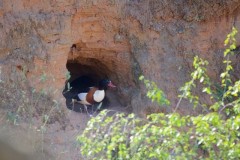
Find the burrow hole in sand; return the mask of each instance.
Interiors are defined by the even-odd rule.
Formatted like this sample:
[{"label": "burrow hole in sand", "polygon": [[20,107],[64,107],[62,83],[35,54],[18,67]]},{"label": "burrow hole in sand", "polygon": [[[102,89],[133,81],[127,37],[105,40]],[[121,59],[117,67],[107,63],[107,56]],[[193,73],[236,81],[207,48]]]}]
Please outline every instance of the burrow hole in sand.
[{"label": "burrow hole in sand", "polygon": [[[99,56],[98,50],[93,51],[95,50],[90,51],[90,50],[85,48],[77,49],[77,47],[80,48],[74,44],[71,48],[71,50],[69,54],[67,62],[66,67],[70,74],[70,78],[65,84],[65,88],[63,91],[63,96],[65,97],[66,101],[66,105],[68,109],[73,110],[77,112],[85,112],[83,108],[84,108],[83,105],[76,103],[72,104],[72,98],[81,91],[81,88],[83,88],[87,86],[97,86],[98,83],[101,79],[106,78],[110,79],[115,85],[117,85],[116,78],[116,72],[114,72],[114,68],[110,68],[111,64],[105,63],[106,61],[103,56]],[[118,99],[119,97],[117,93],[117,88],[115,89],[109,89],[106,91],[106,95],[102,103],[102,105],[101,109],[110,108],[117,106],[121,106]],[[90,105],[89,109],[93,110],[97,107],[93,105],[93,109]],[[95,52],[96,56],[93,56]],[[91,52],[91,54],[88,53]]]}]

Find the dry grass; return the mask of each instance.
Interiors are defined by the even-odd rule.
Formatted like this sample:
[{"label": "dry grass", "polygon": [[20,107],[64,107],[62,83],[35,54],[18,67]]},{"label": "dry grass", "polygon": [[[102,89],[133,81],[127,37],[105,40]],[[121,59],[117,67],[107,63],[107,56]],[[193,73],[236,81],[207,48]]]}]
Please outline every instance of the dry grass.
[{"label": "dry grass", "polygon": [[[50,128],[48,127],[51,125],[56,126],[64,131],[69,121],[67,117],[67,113],[65,109],[47,93],[50,93],[47,89],[39,91],[29,86],[29,82],[25,75],[24,71],[20,71],[14,68],[11,68],[11,72],[13,76],[4,77],[0,82],[0,123],[1,127],[0,132],[0,148],[4,146],[8,148],[4,151],[7,156],[14,152],[17,155],[25,157],[31,157],[36,154],[39,156],[46,157],[41,159],[52,159],[52,157],[46,149],[49,145],[50,141],[45,140]],[[31,153],[27,152],[23,153],[18,151],[23,147],[31,151]],[[8,140],[2,142],[1,139]]]},{"label": "dry grass", "polygon": [[11,72],[15,76],[11,78],[7,77],[0,82],[0,104],[1,108],[6,110],[8,114],[8,119],[13,121],[15,123],[20,120],[27,122],[29,122],[35,117],[42,117],[42,124],[51,124],[57,121],[60,123],[67,119],[64,112],[59,105],[61,105],[57,101],[53,100],[51,96],[47,93],[51,92],[47,89],[42,89],[41,91],[37,91],[33,88],[29,86],[29,82],[25,75],[24,71],[19,71],[13,68]]}]

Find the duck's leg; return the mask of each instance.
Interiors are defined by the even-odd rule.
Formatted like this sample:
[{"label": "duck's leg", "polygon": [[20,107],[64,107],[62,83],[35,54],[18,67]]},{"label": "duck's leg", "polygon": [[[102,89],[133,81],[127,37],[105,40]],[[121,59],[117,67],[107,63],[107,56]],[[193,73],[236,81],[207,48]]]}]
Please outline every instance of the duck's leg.
[{"label": "duck's leg", "polygon": [[93,107],[94,109],[94,105],[95,104],[91,105],[91,114],[94,114]]},{"label": "duck's leg", "polygon": [[82,104],[81,102],[76,100],[77,99],[72,99],[72,102],[69,104],[72,104],[72,106],[71,110],[76,111],[75,108],[75,103],[78,103],[76,104],[77,110],[78,110],[79,107],[79,111],[76,112],[81,112],[82,114],[83,110],[82,107],[77,106],[79,104],[83,105]]},{"label": "duck's leg", "polygon": [[93,115],[89,114],[88,109],[86,105],[84,105],[86,111],[89,116],[92,117],[92,116]]},{"label": "duck's leg", "polygon": [[96,115],[94,114],[100,110],[102,106],[102,101],[101,103],[96,106],[95,105],[97,104],[93,105],[92,106],[92,115]]},{"label": "duck's leg", "polygon": [[72,103],[71,101],[72,105],[72,110],[74,110],[75,104],[75,99],[72,99]]}]

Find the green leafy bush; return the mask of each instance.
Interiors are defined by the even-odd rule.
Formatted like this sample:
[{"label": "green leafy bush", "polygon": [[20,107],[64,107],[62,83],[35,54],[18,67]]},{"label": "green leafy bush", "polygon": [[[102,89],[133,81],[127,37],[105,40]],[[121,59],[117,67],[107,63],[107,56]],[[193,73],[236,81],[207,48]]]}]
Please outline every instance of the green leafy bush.
[{"label": "green leafy bush", "polygon": [[[218,99],[215,98],[218,92],[207,74],[206,66],[208,62],[198,57],[194,58],[193,65],[195,69],[191,75],[191,80],[186,82],[184,86],[180,88],[181,93],[179,101],[171,114],[158,113],[149,115],[146,119],[137,118],[133,113],[128,115],[121,113],[116,113],[112,116],[107,115],[110,111],[104,110],[96,117],[90,120],[87,127],[82,135],[77,138],[81,146],[81,153],[88,159],[110,159],[128,159],[135,160],[176,159],[180,160],[185,159],[240,159],[240,100],[239,96],[240,88],[240,81],[232,82],[231,77],[231,72],[233,68],[229,59],[230,54],[236,47],[236,43],[235,36],[237,31],[234,27],[232,32],[228,35],[224,45],[228,46],[224,53],[224,57],[228,60],[223,61],[226,67],[224,71],[221,75],[221,83],[222,93]],[[182,99],[188,99],[195,106],[203,106],[208,110],[208,114],[201,114],[197,116],[182,116],[175,112],[180,106]],[[141,77],[148,89],[147,96],[160,105],[168,105],[169,101],[165,97],[162,91],[152,82]],[[213,104],[207,105],[201,102],[199,97],[193,94],[193,89],[200,83],[202,88],[202,92],[206,94],[213,99]]]}]

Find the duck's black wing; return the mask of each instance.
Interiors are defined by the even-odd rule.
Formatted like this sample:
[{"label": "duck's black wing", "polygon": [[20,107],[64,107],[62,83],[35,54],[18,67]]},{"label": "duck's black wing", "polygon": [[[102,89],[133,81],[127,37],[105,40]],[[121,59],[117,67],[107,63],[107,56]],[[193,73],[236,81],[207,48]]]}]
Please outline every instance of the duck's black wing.
[{"label": "duck's black wing", "polygon": [[77,99],[77,95],[80,93],[87,93],[90,89],[90,87],[94,86],[93,80],[90,77],[86,76],[81,76],[76,79],[70,82],[67,82],[63,91],[63,95],[66,99],[66,105],[68,109],[73,110],[77,112],[79,112],[83,111],[82,105],[77,103],[76,102],[74,106],[71,99]]},{"label": "duck's black wing", "polygon": [[70,83],[70,87],[75,90],[76,90],[80,93],[81,92],[87,92],[87,89],[90,87],[94,86],[94,82],[93,81],[90,77],[86,76],[81,76],[71,82]]}]

